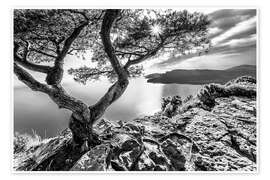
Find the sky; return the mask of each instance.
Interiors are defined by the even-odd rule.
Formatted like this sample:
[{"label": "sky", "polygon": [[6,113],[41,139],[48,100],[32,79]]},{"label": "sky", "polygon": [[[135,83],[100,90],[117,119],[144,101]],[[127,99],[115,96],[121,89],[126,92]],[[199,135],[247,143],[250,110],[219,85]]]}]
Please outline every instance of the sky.
[{"label": "sky", "polygon": [[211,22],[209,29],[209,38],[211,41],[213,47],[210,50],[208,54],[204,54],[200,56],[197,54],[192,54],[184,56],[179,57],[169,58],[164,57],[153,61],[147,64],[147,73],[150,73],[168,71],[174,69],[224,69],[239,65],[245,64],[256,65],[256,43],[257,37],[256,30],[257,18],[255,9],[219,9],[209,8],[207,9],[187,9],[190,11],[198,11],[207,14]]},{"label": "sky", "polygon": [[[199,57],[197,53],[184,56],[171,58],[164,56],[144,62],[145,74],[158,73],[169,71],[175,69],[224,69],[239,65],[246,64],[256,65],[256,39],[257,41],[256,28],[257,18],[255,9],[228,9],[206,8],[185,8],[190,12],[201,12],[208,15],[211,22],[209,29],[209,38],[213,46],[207,54],[203,54]],[[64,67],[65,71],[63,82],[65,83],[73,81],[73,77],[67,74],[67,70],[71,67],[91,66],[91,61],[87,61],[73,57],[67,57]],[[42,81],[45,77],[41,74],[32,72],[37,79]],[[16,86],[20,86],[24,85],[15,78],[14,85]]]}]

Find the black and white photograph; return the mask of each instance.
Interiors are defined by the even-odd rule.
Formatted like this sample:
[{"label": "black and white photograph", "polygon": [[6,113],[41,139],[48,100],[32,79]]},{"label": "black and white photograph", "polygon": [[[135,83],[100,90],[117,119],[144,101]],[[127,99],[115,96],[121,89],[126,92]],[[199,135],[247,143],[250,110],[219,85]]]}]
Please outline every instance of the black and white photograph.
[{"label": "black and white photograph", "polygon": [[138,173],[159,171],[180,172],[247,172],[256,173],[258,169],[258,100],[257,95],[258,83],[258,8],[224,8],[211,7],[134,8],[12,8],[12,65],[13,97],[12,168],[14,172],[46,171],[53,172],[97,172],[134,171]]}]

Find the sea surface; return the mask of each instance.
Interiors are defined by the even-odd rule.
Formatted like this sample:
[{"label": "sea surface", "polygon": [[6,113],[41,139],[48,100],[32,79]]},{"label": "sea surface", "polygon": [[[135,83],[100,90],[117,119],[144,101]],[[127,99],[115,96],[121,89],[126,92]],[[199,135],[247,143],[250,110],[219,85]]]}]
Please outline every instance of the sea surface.
[{"label": "sea surface", "polygon": [[[47,95],[39,92],[34,92],[25,86],[14,87],[14,130],[23,133],[28,133],[32,134],[34,132],[43,137],[52,137],[56,135],[68,126],[69,118],[71,114],[68,110],[58,108]],[[118,100],[109,107],[103,117],[115,121],[122,120],[126,121],[131,120],[139,116],[150,115],[160,110],[162,97],[174,95],[179,95],[184,98],[189,95],[194,95],[200,89],[201,85],[175,84],[157,84],[147,83],[145,78],[138,78],[130,81],[130,83],[126,91]],[[103,81],[99,81],[95,82],[91,82],[86,85],[79,84],[74,82],[63,84],[64,88],[73,96],[82,100],[90,105],[98,101],[98,99],[102,97],[110,86],[110,83]]]}]

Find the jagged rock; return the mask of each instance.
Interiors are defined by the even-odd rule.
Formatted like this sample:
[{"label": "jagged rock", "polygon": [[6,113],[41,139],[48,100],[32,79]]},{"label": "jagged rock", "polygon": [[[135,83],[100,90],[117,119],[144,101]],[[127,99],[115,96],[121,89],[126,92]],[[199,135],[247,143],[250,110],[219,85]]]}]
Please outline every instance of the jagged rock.
[{"label": "jagged rock", "polygon": [[19,154],[15,154],[15,159],[16,163],[14,163],[15,167],[14,168],[15,170],[24,171],[28,171],[35,170],[40,164],[56,154],[60,151],[63,146],[67,145],[71,141],[72,135],[70,130],[66,129],[58,136],[54,138],[47,139],[41,142],[40,143],[37,147],[34,147],[30,148],[23,152]]},{"label": "jagged rock", "polygon": [[103,143],[92,148],[87,152],[79,153],[74,153],[75,151],[67,148],[72,136],[68,129],[57,137],[49,139],[33,147],[29,147],[15,154],[15,170],[61,170],[84,171],[255,171],[257,168],[256,160],[257,154],[256,149],[257,145],[256,112],[256,80],[250,77],[241,77],[231,81],[224,85],[211,84],[206,86],[193,98],[185,102],[176,104],[177,108],[169,116],[162,111],[151,116],[142,117],[126,122],[122,121],[117,123],[110,122],[109,120],[103,119],[96,123],[94,129],[99,135],[102,142]]},{"label": "jagged rock", "polygon": [[235,100],[236,100],[242,103],[255,101],[253,100],[246,101],[248,98],[230,97],[228,98],[218,98],[216,99],[219,104],[215,106],[211,112],[198,109],[198,114],[193,119],[191,123],[186,126],[186,133],[191,134],[194,140],[201,149],[200,158],[195,160],[197,170],[217,171],[236,170],[250,170],[248,171],[256,170],[256,121],[248,122],[248,119],[255,119],[254,115],[250,114],[246,116],[246,121],[240,120],[237,118],[232,118],[237,114],[241,114],[243,115],[247,112],[242,108],[236,109],[234,105]]},{"label": "jagged rock", "polygon": [[162,144],[162,149],[164,153],[170,160],[172,164],[175,169],[176,170],[180,171],[184,171],[185,169],[186,158],[182,152],[181,150],[178,150],[176,145],[170,141],[166,141],[166,142]]},{"label": "jagged rock", "polygon": [[103,144],[95,147],[83,155],[74,165],[70,170],[73,171],[105,171],[107,168],[106,160],[109,152],[109,146],[105,144]]}]

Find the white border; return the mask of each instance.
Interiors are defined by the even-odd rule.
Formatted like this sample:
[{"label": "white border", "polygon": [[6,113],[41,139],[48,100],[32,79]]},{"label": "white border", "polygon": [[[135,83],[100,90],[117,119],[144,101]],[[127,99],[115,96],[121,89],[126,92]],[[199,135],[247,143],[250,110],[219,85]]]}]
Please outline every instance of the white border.
[{"label": "white border", "polygon": [[[202,0],[204,1],[196,0],[191,0],[175,3],[175,1],[165,0],[161,2],[160,0],[151,1],[141,0],[136,0],[137,3],[126,3],[127,1],[122,2],[118,0],[117,3],[113,3],[115,7],[129,7],[131,6],[135,8],[142,7],[154,7],[150,5],[155,3],[155,7],[166,7],[171,6],[183,8],[193,7],[208,8],[206,7],[233,8],[240,8],[239,6],[246,8],[259,8],[264,12],[258,11],[257,17],[261,16],[262,23],[257,25],[258,29],[257,38],[257,78],[259,81],[257,88],[258,88],[258,97],[257,104],[259,108],[257,118],[258,116],[260,126],[258,126],[259,135],[258,147],[260,147],[261,153],[258,150],[258,156],[259,176],[257,175],[244,174],[244,179],[267,178],[269,157],[267,150],[270,146],[263,143],[262,139],[269,142],[267,137],[262,135],[268,134],[270,125],[267,117],[268,113],[267,111],[262,111],[263,107],[269,109],[267,108],[270,90],[266,91],[262,91],[263,87],[269,88],[268,81],[269,83],[269,58],[268,54],[269,50],[269,44],[267,40],[270,31],[269,26],[269,20],[270,14],[268,9],[269,5],[268,1],[258,1],[247,0],[243,1],[225,0]],[[11,109],[13,109],[13,87],[11,83],[13,79],[12,67],[7,59],[11,59],[10,56],[12,52],[10,42],[10,30],[1,28],[1,33],[5,42],[1,44],[1,49],[4,49],[4,55],[2,60],[7,64],[3,65],[1,69],[1,82],[8,84],[10,89],[1,89],[1,97],[3,101],[1,104],[1,112],[3,109],[3,115],[2,119],[3,123],[7,123],[10,125],[10,121],[6,122],[7,120],[13,120],[13,115]],[[1,23],[3,26],[12,27],[8,17],[8,11],[12,8],[32,7],[37,6],[42,8],[46,7],[51,8],[60,8],[64,4],[66,8],[74,7],[78,8],[78,4],[84,4],[84,7],[105,7],[113,7],[112,4],[107,1],[101,0],[95,2],[87,0],[82,1],[78,0],[72,2],[68,1],[60,0],[52,5],[50,0],[30,1],[20,0],[22,1],[11,0],[11,2],[5,3],[1,3],[1,18],[5,18]],[[7,151],[1,149],[1,155],[4,156],[2,160],[7,160],[0,163],[1,167],[1,171],[7,168],[10,160],[9,156],[5,154],[11,150]],[[7,142],[3,142],[2,146],[5,146],[11,142],[11,137],[7,138],[6,134],[10,132],[10,128],[3,128],[1,132],[1,137]],[[199,174],[190,174],[189,172],[186,174],[191,175],[191,178],[199,178],[216,179],[218,174],[209,174],[197,176]],[[221,176],[218,173],[220,179],[235,178],[240,178],[237,174],[225,172],[226,176]],[[15,178],[37,178],[34,174],[30,176],[15,176]],[[6,171],[0,176],[11,176],[10,171]],[[110,173],[110,179],[119,178],[121,177]],[[163,174],[157,173],[162,176],[157,176],[154,178],[164,178]],[[124,178],[130,177],[129,173],[124,176]],[[71,174],[70,178],[74,179],[74,175]],[[6,78],[8,73],[11,79]],[[262,33],[263,39],[259,41]],[[8,101],[10,106],[5,106]],[[47,179],[45,176],[39,176],[42,178]],[[260,57],[265,59],[259,61]],[[265,118],[263,122],[261,118]],[[108,173],[101,173],[106,175]],[[181,175],[185,175],[185,174],[180,173]],[[3,16],[2,13],[6,13]]]},{"label": "white border", "polygon": [[[13,162],[12,165],[11,169],[14,174],[45,174],[43,173],[48,174],[48,173],[53,174],[65,174],[63,173],[78,174],[84,173],[87,174],[101,174],[105,173],[112,174],[127,174],[125,173],[131,174],[138,173],[147,174],[151,174],[154,172],[152,171],[133,171],[135,172],[130,171],[126,172],[106,171],[99,171],[101,172],[95,171],[48,171],[50,172],[42,171],[15,171],[13,168]],[[255,171],[228,171],[224,172],[220,171],[217,172],[213,171],[204,171],[206,172],[198,171],[160,171],[154,173],[163,174],[196,174],[221,174],[225,173],[232,174],[256,174],[259,172],[258,159],[259,153],[258,149],[259,145],[257,144],[257,159],[256,157],[257,165],[257,170]],[[11,17],[13,21],[13,10],[16,9],[56,9],[57,8],[54,7],[49,8],[49,7],[16,7],[15,8],[11,10]],[[259,12],[257,8],[248,7],[248,8],[244,7],[238,8],[240,7],[234,8],[223,8],[223,7],[219,9],[255,9],[256,11],[257,20],[256,25],[256,29],[258,32],[258,20],[259,20],[258,16]],[[185,9],[185,8],[188,10],[189,7],[152,7],[148,7],[148,9],[156,9],[154,8],[163,9],[180,9],[178,8]],[[77,9],[75,8],[82,9],[90,9],[112,8],[110,7],[88,7],[90,8],[82,7],[73,7],[69,9]],[[256,47],[256,68],[258,63],[259,59],[258,47]],[[131,9],[144,8],[146,7],[117,7],[115,8]],[[259,32],[255,35],[257,36],[256,43],[258,46]],[[11,142],[12,142],[14,130],[12,130],[11,135]],[[14,127],[14,116],[12,119],[12,127]],[[197,7],[195,6],[191,8],[199,9],[203,7]],[[257,70],[257,80],[259,83],[258,74],[258,67]],[[58,8],[58,6],[57,9],[58,9],[64,9],[68,7],[62,7]],[[13,143],[11,143],[11,149],[13,149]],[[258,132],[257,130],[257,141],[258,143]],[[256,104],[257,102],[257,108],[259,104],[257,99]],[[209,7],[212,8],[220,8],[218,7]],[[257,129],[259,128],[258,123],[257,124]],[[14,83],[12,81],[13,86],[14,88]],[[258,89],[258,83],[257,85],[257,91]],[[14,93],[14,89],[13,87],[13,95]],[[257,117],[256,116],[258,122],[258,115]],[[11,157],[13,155],[13,151],[12,153]],[[12,161],[13,160],[13,156],[11,160]],[[10,41],[13,42],[13,39]],[[13,63],[12,61],[11,66]],[[14,100],[13,97],[12,100]],[[13,72],[12,75],[13,76]]]}]

